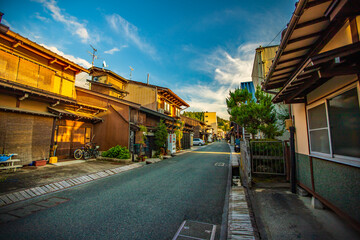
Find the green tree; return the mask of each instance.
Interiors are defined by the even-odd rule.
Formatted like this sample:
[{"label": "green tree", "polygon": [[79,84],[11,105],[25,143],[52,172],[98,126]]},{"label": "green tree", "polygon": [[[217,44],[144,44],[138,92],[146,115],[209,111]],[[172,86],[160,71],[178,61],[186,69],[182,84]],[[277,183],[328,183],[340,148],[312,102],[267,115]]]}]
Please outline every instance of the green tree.
[{"label": "green tree", "polygon": [[273,103],[271,101],[272,97],[268,94],[264,92],[258,87],[256,90],[255,95],[256,99],[253,98],[251,93],[246,89],[237,89],[233,92],[229,91],[229,96],[226,100],[227,105],[230,116],[230,120],[235,122],[246,129],[250,133],[254,136],[259,131],[263,132],[266,138],[272,139],[282,134],[282,132],[276,124],[276,114]]},{"label": "green tree", "polygon": [[163,120],[160,120],[159,124],[157,126],[154,134],[155,138],[155,144],[157,148],[157,152],[160,153],[160,149],[165,145],[167,140],[168,134],[167,128]]},{"label": "green tree", "polygon": [[194,112],[190,111],[188,112],[183,112],[183,114],[181,115],[188,117],[201,121],[204,121],[204,112]]},{"label": "green tree", "polygon": [[224,131],[228,131],[230,127],[229,126],[229,121],[217,116],[217,118],[218,128],[222,129]]},{"label": "green tree", "polygon": [[176,128],[174,132],[176,135],[176,139],[177,145],[176,143],[177,150],[180,150],[181,148],[181,140],[183,137],[183,130],[185,123],[185,122],[179,120],[178,119]]}]

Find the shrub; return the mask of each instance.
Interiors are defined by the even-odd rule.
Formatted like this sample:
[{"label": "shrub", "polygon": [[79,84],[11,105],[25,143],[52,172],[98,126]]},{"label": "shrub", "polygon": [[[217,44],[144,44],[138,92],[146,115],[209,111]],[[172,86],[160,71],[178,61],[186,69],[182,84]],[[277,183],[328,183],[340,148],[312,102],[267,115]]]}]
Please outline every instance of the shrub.
[{"label": "shrub", "polygon": [[114,147],[113,147],[106,151],[102,153],[102,156],[105,157],[112,158],[125,159],[129,159],[130,157],[130,153],[127,147],[122,147],[118,145]]},{"label": "shrub", "polygon": [[157,127],[154,136],[155,134],[155,143],[157,151],[157,154],[160,155],[161,151],[160,149],[165,146],[165,145],[167,141],[168,135],[167,128],[165,124],[164,122],[163,124],[163,120],[160,120],[160,121]]}]

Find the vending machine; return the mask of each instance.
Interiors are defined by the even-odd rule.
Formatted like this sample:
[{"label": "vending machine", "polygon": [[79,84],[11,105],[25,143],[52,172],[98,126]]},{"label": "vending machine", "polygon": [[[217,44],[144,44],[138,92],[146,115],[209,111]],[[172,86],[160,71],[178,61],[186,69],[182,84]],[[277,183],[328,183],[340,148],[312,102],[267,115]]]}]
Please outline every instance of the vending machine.
[{"label": "vending machine", "polygon": [[168,134],[168,149],[171,155],[172,154],[176,153],[176,134]]}]

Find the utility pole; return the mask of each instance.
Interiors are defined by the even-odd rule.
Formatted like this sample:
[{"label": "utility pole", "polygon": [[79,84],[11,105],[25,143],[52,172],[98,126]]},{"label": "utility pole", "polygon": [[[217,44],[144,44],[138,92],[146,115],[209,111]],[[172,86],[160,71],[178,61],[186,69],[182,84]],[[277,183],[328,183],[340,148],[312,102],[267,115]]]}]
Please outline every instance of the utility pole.
[{"label": "utility pole", "polygon": [[132,72],[134,69],[130,66],[129,65],[130,71],[130,81],[132,78]]},{"label": "utility pole", "polygon": [[96,56],[97,49],[96,49],[91,45],[90,45],[93,50],[93,52],[92,53],[88,51],[88,52],[92,57],[92,68],[94,65],[94,60],[98,58],[97,54]]}]

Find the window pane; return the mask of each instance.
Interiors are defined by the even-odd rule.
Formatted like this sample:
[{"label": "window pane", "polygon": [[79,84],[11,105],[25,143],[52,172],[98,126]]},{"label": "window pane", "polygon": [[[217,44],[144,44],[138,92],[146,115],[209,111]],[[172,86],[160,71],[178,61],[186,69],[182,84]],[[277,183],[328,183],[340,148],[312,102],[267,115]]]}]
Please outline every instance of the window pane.
[{"label": "window pane", "polygon": [[327,127],[327,121],[326,116],[325,103],[324,103],[308,110],[309,118],[309,128],[311,129],[322,128]]},{"label": "window pane", "polygon": [[348,91],[329,100],[329,113],[330,129],[332,140],[333,153],[340,155],[356,157],[360,157],[360,113],[358,96],[356,87],[353,89]]},{"label": "window pane", "polygon": [[310,131],[311,147],[311,151],[322,152],[320,153],[325,153],[329,154],[330,152],[329,143],[328,130],[326,129],[322,129],[324,130],[316,130]]}]

